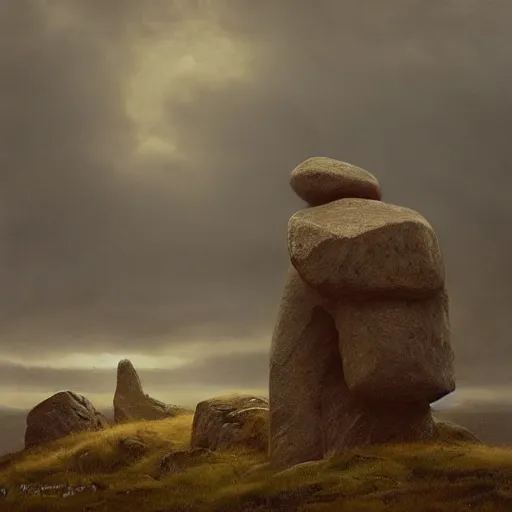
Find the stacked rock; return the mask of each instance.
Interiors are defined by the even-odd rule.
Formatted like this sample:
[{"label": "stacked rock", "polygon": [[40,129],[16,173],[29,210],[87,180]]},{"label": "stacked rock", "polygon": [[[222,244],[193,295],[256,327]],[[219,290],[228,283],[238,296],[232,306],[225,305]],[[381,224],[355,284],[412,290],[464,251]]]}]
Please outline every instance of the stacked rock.
[{"label": "stacked rock", "polygon": [[269,455],[271,463],[280,468],[345,451],[354,446],[386,442],[406,442],[436,439],[437,433],[429,405],[455,389],[443,259],[435,231],[423,216],[410,209],[381,202],[380,185],[373,175],[355,166],[320,156],[306,160],[291,173],[291,185],[295,192],[311,206],[291,216],[288,227],[288,249],[292,265],[284,291],[271,348],[269,399]]}]

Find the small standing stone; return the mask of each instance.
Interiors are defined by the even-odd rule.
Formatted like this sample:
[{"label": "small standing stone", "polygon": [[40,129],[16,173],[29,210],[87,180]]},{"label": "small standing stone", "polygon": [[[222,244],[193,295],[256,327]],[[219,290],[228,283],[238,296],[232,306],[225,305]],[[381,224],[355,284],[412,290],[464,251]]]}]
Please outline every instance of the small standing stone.
[{"label": "small standing stone", "polygon": [[118,362],[117,377],[117,383],[113,401],[114,407],[114,417],[116,423],[145,420],[156,420],[170,417],[174,417],[185,410],[177,406],[169,405],[155,399],[144,393],[140,379],[133,365],[129,360],[125,359]]}]

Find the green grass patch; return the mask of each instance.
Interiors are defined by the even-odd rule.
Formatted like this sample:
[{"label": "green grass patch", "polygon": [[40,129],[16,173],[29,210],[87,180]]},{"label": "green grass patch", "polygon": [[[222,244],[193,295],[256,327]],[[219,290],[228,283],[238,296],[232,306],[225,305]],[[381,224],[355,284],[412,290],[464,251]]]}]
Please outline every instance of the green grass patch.
[{"label": "green grass patch", "polygon": [[[95,511],[100,512],[254,512],[258,511],[351,512],[446,512],[476,510],[483,512],[512,511],[512,450],[467,443],[439,444],[384,445],[363,448],[322,461],[305,463],[278,473],[265,464],[266,456],[261,451],[237,450],[189,455],[188,448],[193,415],[186,414],[171,419],[123,424],[98,432],[88,432],[70,436],[42,447],[15,455],[10,464],[0,470],[0,486],[10,489],[6,498],[0,498],[0,511],[7,512]],[[56,493],[45,495],[23,495],[16,491],[20,484],[65,484],[70,487],[94,484],[98,487],[95,493],[90,490],[65,497]],[[164,455],[177,450],[183,451],[178,462],[169,469],[162,468],[160,464]],[[126,451],[122,445],[127,438],[146,448],[135,454]]]}]

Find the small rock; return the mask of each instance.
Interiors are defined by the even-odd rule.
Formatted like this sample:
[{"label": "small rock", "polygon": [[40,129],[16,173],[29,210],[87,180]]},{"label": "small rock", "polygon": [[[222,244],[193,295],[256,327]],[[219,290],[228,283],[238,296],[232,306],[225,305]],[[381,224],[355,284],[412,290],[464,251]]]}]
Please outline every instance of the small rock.
[{"label": "small rock", "polygon": [[360,168],[350,164],[326,157],[314,157],[306,160],[297,166],[291,173],[290,184],[293,190],[305,201],[313,206],[325,204],[335,200],[346,198],[357,198],[377,200],[381,200],[381,191],[377,179],[370,173]]},{"label": "small rock", "polygon": [[232,448],[236,446],[243,446],[266,451],[268,443],[267,431],[268,413],[268,399],[251,395],[234,394],[229,396],[217,397],[203,401],[197,405],[192,426],[191,446],[195,448],[207,448],[211,450]]},{"label": "small rock", "polygon": [[126,438],[118,440],[118,445],[121,451],[126,455],[132,458],[136,458],[137,459],[142,457],[148,453],[149,449],[148,445],[137,439],[131,438]]}]

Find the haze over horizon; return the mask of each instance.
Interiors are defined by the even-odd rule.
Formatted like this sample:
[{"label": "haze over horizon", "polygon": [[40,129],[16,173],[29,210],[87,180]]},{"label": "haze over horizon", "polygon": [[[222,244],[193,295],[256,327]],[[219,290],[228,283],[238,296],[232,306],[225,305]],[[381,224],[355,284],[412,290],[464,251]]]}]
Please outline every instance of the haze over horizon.
[{"label": "haze over horizon", "polygon": [[147,393],[169,403],[192,405],[202,399],[232,391],[266,394],[270,340],[288,264],[286,229],[288,218],[304,205],[288,186],[289,172],[309,156],[328,156],[355,164],[375,174],[383,188],[383,200],[419,210],[435,227],[445,256],[458,389],[444,404],[512,404],[511,281],[512,224],[510,135],[512,131],[511,1],[462,0],[324,0],[308,1],[192,0],[7,0],[0,5],[0,131],[0,234],[4,250],[0,252],[0,405],[27,409],[59,390],[68,389],[85,394],[98,408],[112,404],[118,360],[129,357],[139,372]]}]

